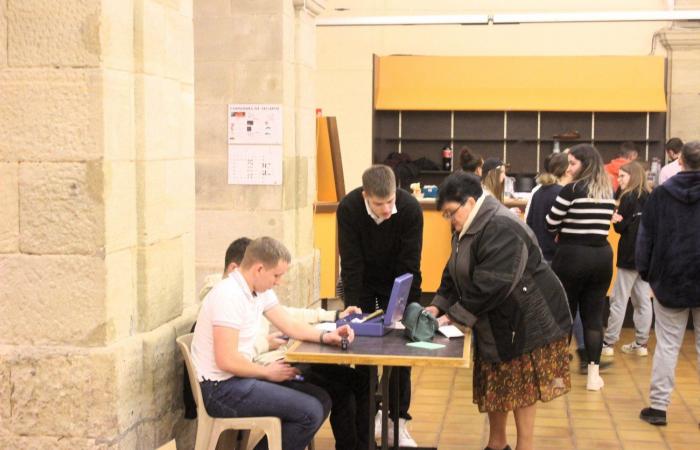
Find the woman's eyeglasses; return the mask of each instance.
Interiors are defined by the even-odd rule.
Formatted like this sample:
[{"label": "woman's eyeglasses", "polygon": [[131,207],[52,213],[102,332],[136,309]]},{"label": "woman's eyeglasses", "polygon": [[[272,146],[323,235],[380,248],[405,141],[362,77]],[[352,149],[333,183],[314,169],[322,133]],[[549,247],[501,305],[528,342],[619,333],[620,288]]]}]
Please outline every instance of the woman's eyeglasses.
[{"label": "woman's eyeglasses", "polygon": [[462,202],[458,207],[451,211],[447,210],[443,210],[442,213],[442,217],[446,220],[451,220],[458,211],[464,206],[465,202]]}]

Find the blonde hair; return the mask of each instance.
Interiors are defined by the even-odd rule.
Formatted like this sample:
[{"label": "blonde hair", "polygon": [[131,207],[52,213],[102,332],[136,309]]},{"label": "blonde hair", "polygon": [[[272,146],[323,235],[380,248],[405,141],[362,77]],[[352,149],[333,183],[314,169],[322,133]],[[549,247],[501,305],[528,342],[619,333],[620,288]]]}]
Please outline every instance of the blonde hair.
[{"label": "blonde hair", "polygon": [[573,181],[575,186],[580,183],[584,185],[588,193],[588,197],[596,200],[613,198],[613,190],[610,178],[605,170],[603,159],[595,147],[589,144],[579,144],[571,148],[569,155],[571,155],[581,162],[581,169]]},{"label": "blonde hair", "polygon": [[502,203],[504,202],[505,183],[500,181],[500,176],[504,170],[504,166],[500,165],[487,173],[483,178],[482,184],[494,197]]},{"label": "blonde hair", "polygon": [[646,173],[644,167],[639,163],[635,161],[632,161],[621,166],[620,170],[630,175],[630,180],[628,185],[621,193],[620,198],[628,194],[634,194],[638,198],[642,196],[643,192],[650,193],[646,180]]}]

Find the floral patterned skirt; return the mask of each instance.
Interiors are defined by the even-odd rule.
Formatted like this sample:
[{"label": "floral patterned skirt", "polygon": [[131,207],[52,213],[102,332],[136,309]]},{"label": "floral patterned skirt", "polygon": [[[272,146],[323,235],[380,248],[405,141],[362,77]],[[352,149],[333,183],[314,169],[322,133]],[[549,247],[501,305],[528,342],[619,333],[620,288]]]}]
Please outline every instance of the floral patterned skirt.
[{"label": "floral patterned skirt", "polygon": [[477,351],[473,374],[473,402],[477,404],[480,412],[505,412],[532,405],[538,401],[546,402],[565,394],[570,391],[571,385],[569,367],[568,338],[564,337],[507,362],[495,363],[480,360]]}]

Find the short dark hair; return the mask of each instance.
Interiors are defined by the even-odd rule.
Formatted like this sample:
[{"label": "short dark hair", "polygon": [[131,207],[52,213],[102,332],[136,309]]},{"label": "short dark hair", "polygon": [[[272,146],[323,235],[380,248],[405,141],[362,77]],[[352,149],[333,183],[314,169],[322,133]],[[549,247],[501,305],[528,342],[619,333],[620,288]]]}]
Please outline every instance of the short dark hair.
[{"label": "short dark hair", "polygon": [[241,237],[233,241],[226,250],[224,270],[232,263],[234,263],[240,266],[246,250],[248,246],[252,241],[250,238],[245,237]]},{"label": "short dark hair", "polygon": [[365,170],[362,176],[362,184],[363,190],[367,195],[384,199],[388,197],[396,192],[396,178],[394,172],[388,165],[376,164]]},{"label": "short dark hair", "polygon": [[632,154],[639,155],[639,150],[637,146],[634,142],[630,141],[625,141],[620,146],[619,155],[628,159]]},{"label": "short dark hair", "polygon": [[684,169],[690,171],[696,171],[700,170],[700,141],[692,141],[685,144],[684,145],[681,152],[681,156],[683,163]]},{"label": "short dark hair", "polygon": [[437,201],[437,208],[439,211],[446,202],[456,202],[462,204],[470,198],[478,199],[483,193],[480,178],[472,173],[464,172],[455,172],[447,177],[444,182],[440,185]]},{"label": "short dark hair", "polygon": [[683,141],[680,138],[674,137],[668,140],[665,145],[665,149],[667,150],[671,150],[674,154],[680,154],[684,145]]},{"label": "short dark hair", "polygon": [[484,161],[482,157],[478,154],[474,152],[467,146],[462,146],[460,153],[460,166],[463,171],[475,173],[477,169],[483,165]]}]

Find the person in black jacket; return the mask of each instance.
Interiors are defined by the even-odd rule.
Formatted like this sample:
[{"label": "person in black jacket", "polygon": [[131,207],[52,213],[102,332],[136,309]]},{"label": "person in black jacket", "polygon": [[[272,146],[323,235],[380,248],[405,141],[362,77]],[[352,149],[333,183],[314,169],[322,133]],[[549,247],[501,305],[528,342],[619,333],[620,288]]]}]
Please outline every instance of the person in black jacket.
[{"label": "person in black jacket", "polygon": [[700,234],[697,229],[700,222],[700,141],[685,143],[679,160],[683,170],[652,191],[645,206],[638,233],[635,261],[636,267],[642,278],[650,284],[656,300],[653,304],[655,316],[655,333],[657,341],[654,354],[650,387],[650,399],[651,407],[642,409],[639,418],[654,425],[666,425],[666,412],[675,383],[675,368],[685,332],[689,312],[692,312],[695,331],[696,353],[700,359],[700,260]]},{"label": "person in black jacket", "polygon": [[[396,181],[392,169],[385,165],[373,165],[362,174],[362,186],[348,193],[340,202],[337,211],[338,236],[342,282],[345,306],[359,306],[363,312],[372,312],[378,309],[386,310],[394,280],[397,276],[407,273],[413,274],[413,282],[407,302],[416,302],[420,300],[422,278],[420,269],[423,229],[423,214],[419,203],[406,191],[396,189]],[[392,377],[399,376],[399,411],[393,411],[390,404],[389,416],[393,420],[399,420],[399,446],[417,446],[408,433],[405,422],[412,417],[408,414],[411,393],[410,368],[403,367],[392,371]]]},{"label": "person in black jacket", "polygon": [[443,277],[443,283],[427,311],[439,318],[440,323],[453,321],[473,328],[475,339],[475,360],[473,372],[473,398],[480,411],[488,413],[490,431],[487,449],[509,449],[506,440],[506,424],[509,412],[513,410],[517,428],[517,449],[532,450],[536,402],[549,401],[570,391],[568,340],[572,322],[565,290],[550,267],[544,260],[533,232],[517,217],[492,196],[483,193],[478,177],[459,171],[449,176],[440,187],[437,204],[445,219],[449,219],[455,231],[452,238],[452,252],[447,266],[448,278]]},{"label": "person in black jacket", "polygon": [[626,311],[628,300],[631,298],[634,309],[634,319],[636,338],[634,342],[621,346],[622,352],[642,356],[648,355],[647,344],[653,316],[650,285],[640,277],[634,262],[637,233],[643,209],[649,194],[645,171],[641,164],[633,161],[620,167],[618,178],[621,193],[619,206],[612,219],[615,230],[621,235],[618,243],[617,262],[617,273],[610,301],[610,312],[601,355],[614,356],[614,345],[618,340]]}]

